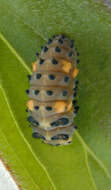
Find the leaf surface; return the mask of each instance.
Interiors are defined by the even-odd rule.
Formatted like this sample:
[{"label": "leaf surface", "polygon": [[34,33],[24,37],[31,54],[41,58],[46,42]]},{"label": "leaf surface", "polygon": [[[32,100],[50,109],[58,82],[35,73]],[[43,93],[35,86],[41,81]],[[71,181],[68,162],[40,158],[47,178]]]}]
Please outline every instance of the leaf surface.
[{"label": "leaf surface", "polygon": [[[53,1],[46,0],[38,1],[9,0],[5,1],[1,0],[0,3],[0,27],[1,31],[0,50],[0,71],[1,93],[1,99],[3,104],[0,109],[3,116],[1,117],[0,122],[2,122],[2,132],[1,134],[3,139],[2,143],[5,147],[5,141],[10,142],[7,146],[9,146],[12,152],[16,148],[17,152],[12,153],[17,157],[17,153],[21,150],[19,158],[23,157],[19,162],[23,171],[21,175],[25,176],[25,172],[27,171],[27,180],[31,174],[32,183],[31,180],[27,189],[35,189],[39,188],[43,190],[50,189],[58,189],[63,190],[67,189],[71,190],[75,188],[79,190],[85,189],[92,190],[96,189],[100,190],[111,189],[110,175],[111,173],[111,153],[110,149],[111,141],[111,121],[110,123],[111,107],[110,95],[111,93],[111,39],[110,31],[111,25],[110,18],[110,14],[103,5],[92,1],[80,0],[70,1],[72,0],[62,1],[55,0]],[[26,120],[25,106],[27,99],[25,91],[28,87],[27,73],[31,73],[31,64],[30,62],[35,60],[35,52],[40,50],[40,46],[45,45],[46,41],[54,34],[58,34],[59,33],[64,33],[71,38],[75,40],[75,46],[77,46],[80,53],[80,59],[81,61],[79,67],[80,71],[79,78],[80,82],[77,99],[80,107],[75,123],[78,124],[79,129],[73,137],[73,142],[70,146],[62,147],[54,147],[44,144],[39,140],[32,139],[31,135],[31,131]],[[25,164],[28,156],[23,155],[23,152],[29,154],[30,162]],[[12,139],[9,135],[11,129],[13,132]],[[4,115],[8,116],[6,120],[2,119]],[[19,140],[15,143],[17,133]],[[23,181],[23,185],[27,184],[25,178]],[[13,117],[10,122],[11,112]],[[18,166],[16,159],[15,160],[15,165]],[[10,156],[6,157],[10,160]],[[10,110],[8,107],[7,107],[9,103]],[[14,124],[16,120],[17,125]],[[25,145],[23,146],[20,142],[21,142]],[[24,148],[26,152],[22,150]]]}]

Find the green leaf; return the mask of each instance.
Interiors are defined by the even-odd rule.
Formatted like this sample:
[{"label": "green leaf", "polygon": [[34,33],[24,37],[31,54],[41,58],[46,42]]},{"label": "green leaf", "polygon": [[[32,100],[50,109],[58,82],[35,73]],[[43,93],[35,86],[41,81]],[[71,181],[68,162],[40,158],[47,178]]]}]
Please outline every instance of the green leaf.
[{"label": "green leaf", "polygon": [[[111,141],[111,124],[110,120],[111,110],[111,103],[110,99],[111,89],[111,38],[110,31],[111,27],[110,16],[110,12],[101,4],[86,0],[65,1],[52,0],[33,1],[14,0],[16,1],[8,0],[6,1],[0,0],[0,28],[1,32],[0,39],[0,127],[0,150],[17,176],[16,180],[20,183],[22,188],[29,190],[41,189],[42,190],[61,190],[72,189],[80,190],[84,189],[89,190],[111,190],[111,153],[110,149]],[[80,82],[79,86],[77,99],[80,107],[80,110],[74,123],[78,124],[79,129],[73,137],[73,142],[70,146],[55,147],[47,145],[38,140],[32,139],[31,135],[31,131],[26,120],[27,116],[25,112],[27,97],[24,90],[28,88],[27,74],[31,72],[31,62],[36,59],[35,55],[36,51],[40,51],[40,46],[45,44],[49,37],[59,33],[64,33],[71,38],[75,40],[75,45],[80,53],[80,63],[79,67],[80,71],[79,78]]]}]

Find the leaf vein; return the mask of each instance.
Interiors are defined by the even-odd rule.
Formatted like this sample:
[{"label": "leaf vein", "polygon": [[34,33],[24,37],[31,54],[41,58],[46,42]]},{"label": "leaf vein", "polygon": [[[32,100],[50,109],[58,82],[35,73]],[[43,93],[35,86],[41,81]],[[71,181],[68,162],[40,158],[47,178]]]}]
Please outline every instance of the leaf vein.
[{"label": "leaf vein", "polygon": [[98,158],[97,157],[95,154],[89,147],[85,142],[82,137],[81,137],[77,131],[75,133],[78,138],[83,146],[86,151],[87,149],[87,153],[88,151],[89,153],[99,165],[103,170],[107,177],[111,180],[111,177],[107,169],[101,160]]},{"label": "leaf vein", "polygon": [[29,173],[26,167],[24,167],[24,166],[20,160],[12,146],[8,141],[2,129],[0,129],[1,132],[0,132],[4,137],[4,138],[9,146],[10,148],[11,146],[12,151],[15,153],[16,157],[16,158],[22,165],[25,170],[32,181],[32,182],[34,185],[36,187],[40,190],[39,186],[36,184],[32,177]]},{"label": "leaf vein", "polygon": [[15,124],[19,133],[23,139],[30,151],[34,157],[36,161],[41,167],[41,169],[42,167],[45,172],[48,178],[54,189],[55,190],[56,190],[56,187],[48,173],[45,167],[36,156],[31,147],[31,146],[27,141],[19,128],[18,124],[15,118],[10,105],[8,101],[7,97],[4,90],[2,86],[0,84],[0,87],[2,91],[6,102],[9,109],[9,110],[14,122],[15,122]]}]

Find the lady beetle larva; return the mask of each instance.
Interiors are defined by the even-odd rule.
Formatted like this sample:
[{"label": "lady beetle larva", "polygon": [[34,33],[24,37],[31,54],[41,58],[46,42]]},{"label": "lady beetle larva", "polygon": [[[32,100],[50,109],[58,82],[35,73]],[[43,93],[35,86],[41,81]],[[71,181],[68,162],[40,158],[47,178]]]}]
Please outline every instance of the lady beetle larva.
[{"label": "lady beetle larva", "polygon": [[73,40],[70,40],[63,35],[52,36],[54,37],[48,40],[48,42],[42,49],[40,55],[37,53],[38,58],[36,62],[32,63],[32,76],[28,75],[30,82],[30,88],[27,92],[30,99],[27,103],[28,111],[28,120],[30,123],[33,130],[32,135],[35,138],[41,138],[46,143],[54,145],[64,145],[72,143],[72,134],[76,128],[73,122],[75,114],[78,110],[79,106],[73,107],[77,103],[73,99],[76,95],[78,81],[75,81],[75,77],[76,77],[79,71],[76,66],[79,61],[77,57],[79,53],[78,53],[74,47]]}]

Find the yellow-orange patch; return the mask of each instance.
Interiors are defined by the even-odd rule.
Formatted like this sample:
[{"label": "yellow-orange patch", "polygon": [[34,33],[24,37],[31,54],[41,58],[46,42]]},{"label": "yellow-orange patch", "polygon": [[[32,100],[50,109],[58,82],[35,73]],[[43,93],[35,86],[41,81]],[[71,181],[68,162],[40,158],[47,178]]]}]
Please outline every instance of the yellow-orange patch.
[{"label": "yellow-orange patch", "polygon": [[33,100],[29,100],[27,103],[27,106],[32,112],[34,108],[34,104]]},{"label": "yellow-orange patch", "polygon": [[67,104],[65,103],[67,102],[61,101],[57,101],[54,106],[56,112],[59,113],[64,112]]},{"label": "yellow-orange patch", "polygon": [[73,79],[74,78],[78,75],[79,71],[80,70],[76,68],[74,70],[73,68],[72,74]]},{"label": "yellow-orange patch", "polygon": [[67,106],[67,111],[70,111],[72,107],[72,102],[71,100]]},{"label": "yellow-orange patch", "polygon": [[65,60],[61,60],[61,62],[63,65],[62,70],[66,72],[67,73],[69,73],[71,69],[71,62],[69,62]]},{"label": "yellow-orange patch", "polygon": [[32,63],[32,68],[33,72],[36,72],[37,68],[37,62],[36,61]]}]

